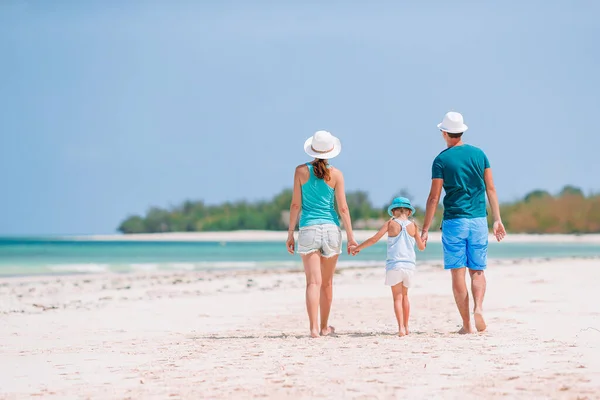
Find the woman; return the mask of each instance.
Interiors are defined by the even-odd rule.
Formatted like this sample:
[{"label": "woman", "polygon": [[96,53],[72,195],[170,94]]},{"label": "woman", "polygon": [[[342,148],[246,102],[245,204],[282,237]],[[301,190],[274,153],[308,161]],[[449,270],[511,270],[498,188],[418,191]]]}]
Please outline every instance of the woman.
[{"label": "woman", "polygon": [[[342,241],[339,219],[334,207],[334,197],[347,234],[348,249],[357,245],[353,235],[351,220],[344,189],[344,179],[341,171],[328,165],[328,160],[338,156],[341,150],[341,142],[327,131],[319,131],[305,142],[304,150],[315,161],[298,166],[295,171],[288,237],[286,244],[291,255],[295,252],[294,230],[300,214],[298,245],[297,253],[301,254],[306,276],[306,303],[309,319],[311,336],[328,335],[335,330],[327,324],[332,301],[332,280],[338,258],[341,253]],[[318,320],[319,308],[321,313],[320,326]]]}]

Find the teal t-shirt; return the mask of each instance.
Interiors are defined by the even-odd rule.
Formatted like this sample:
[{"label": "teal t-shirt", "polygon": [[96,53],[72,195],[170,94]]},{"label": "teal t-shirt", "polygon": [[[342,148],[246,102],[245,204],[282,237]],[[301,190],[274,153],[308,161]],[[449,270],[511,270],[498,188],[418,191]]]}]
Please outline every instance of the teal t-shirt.
[{"label": "teal t-shirt", "polygon": [[445,193],[443,202],[444,208],[444,219],[469,218],[487,217],[486,202],[486,191],[484,179],[484,172],[490,165],[487,157],[482,150],[474,146],[464,144],[459,146],[454,146],[443,151],[435,158],[432,168],[432,179],[443,179],[443,186]]}]

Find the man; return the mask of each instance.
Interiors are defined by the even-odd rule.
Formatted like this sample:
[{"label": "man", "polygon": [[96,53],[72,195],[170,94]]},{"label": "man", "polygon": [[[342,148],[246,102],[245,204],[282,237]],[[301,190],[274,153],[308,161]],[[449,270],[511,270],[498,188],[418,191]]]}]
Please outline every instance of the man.
[{"label": "man", "polygon": [[451,271],[453,292],[455,300],[463,322],[460,334],[473,333],[469,310],[469,300],[465,277],[467,268],[471,279],[471,289],[474,302],[474,317],[476,330],[480,332],[486,329],[482,305],[486,288],[485,270],[487,261],[488,232],[486,202],[486,193],[489,200],[494,222],[492,231],[499,242],[507,235],[501,220],[499,205],[489,162],[484,152],[479,148],[463,143],[462,135],[469,128],[464,124],[462,114],[455,112],[448,112],[438,126],[447,145],[447,149],[443,151],[435,158],[432,168],[432,183],[427,203],[422,235],[423,242],[427,242],[429,229],[440,199],[442,186],[445,192],[444,201],[444,213],[442,225],[442,239],[444,258],[444,268]]}]

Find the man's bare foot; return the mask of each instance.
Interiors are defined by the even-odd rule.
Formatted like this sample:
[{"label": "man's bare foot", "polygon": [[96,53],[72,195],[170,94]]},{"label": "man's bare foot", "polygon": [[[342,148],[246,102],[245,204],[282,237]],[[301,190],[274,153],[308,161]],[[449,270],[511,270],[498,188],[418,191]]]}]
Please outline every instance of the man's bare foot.
[{"label": "man's bare foot", "polygon": [[326,328],[321,329],[321,335],[324,336],[325,336],[336,333],[335,332],[335,328],[333,326],[329,326]]},{"label": "man's bare foot", "polygon": [[310,336],[313,338],[315,338],[319,337],[319,332],[316,330],[311,330]]},{"label": "man's bare foot", "polygon": [[475,311],[474,314],[474,319],[476,328],[478,332],[482,332],[486,330],[487,326],[484,319],[483,315],[481,311]]},{"label": "man's bare foot", "polygon": [[470,334],[473,333],[473,332],[470,326],[463,326],[457,333],[462,335],[466,334]]}]

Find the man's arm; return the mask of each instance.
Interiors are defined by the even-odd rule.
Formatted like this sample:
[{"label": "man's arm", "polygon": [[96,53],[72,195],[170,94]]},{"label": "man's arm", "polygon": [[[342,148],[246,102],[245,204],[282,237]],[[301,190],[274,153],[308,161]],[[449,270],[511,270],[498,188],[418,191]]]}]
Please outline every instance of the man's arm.
[{"label": "man's arm", "polygon": [[438,206],[443,185],[444,171],[444,164],[440,156],[439,156],[434,159],[432,166],[432,181],[429,195],[427,201],[423,227],[421,234],[421,238],[425,245],[427,244],[428,236],[428,232]]},{"label": "man's arm", "polygon": [[486,168],[484,172],[484,180],[486,188],[487,197],[492,211],[493,221],[493,231],[495,236],[498,241],[500,241],[506,236],[506,232],[501,219],[500,210],[498,199],[493,179],[491,168]]},{"label": "man's arm", "polygon": [[426,245],[428,237],[428,232],[439,203],[440,198],[443,185],[443,179],[433,178],[431,186],[430,193],[427,200],[425,216],[421,236],[422,240]]}]

